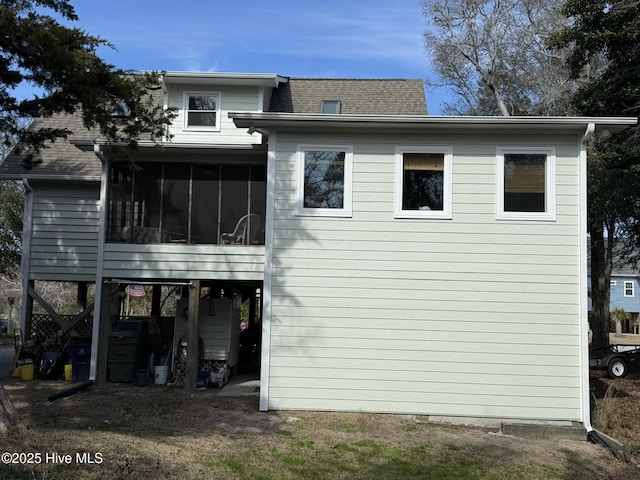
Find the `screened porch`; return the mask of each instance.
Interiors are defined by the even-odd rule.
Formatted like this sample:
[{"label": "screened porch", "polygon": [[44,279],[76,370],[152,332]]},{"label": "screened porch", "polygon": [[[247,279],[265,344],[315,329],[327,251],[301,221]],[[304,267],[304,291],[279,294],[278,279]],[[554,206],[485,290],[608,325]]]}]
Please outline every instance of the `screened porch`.
[{"label": "screened porch", "polygon": [[266,168],[264,164],[176,162],[122,162],[112,165],[109,173],[107,235],[107,243],[156,244],[162,243],[195,245],[212,244],[243,245],[264,245],[264,226],[266,195]]}]

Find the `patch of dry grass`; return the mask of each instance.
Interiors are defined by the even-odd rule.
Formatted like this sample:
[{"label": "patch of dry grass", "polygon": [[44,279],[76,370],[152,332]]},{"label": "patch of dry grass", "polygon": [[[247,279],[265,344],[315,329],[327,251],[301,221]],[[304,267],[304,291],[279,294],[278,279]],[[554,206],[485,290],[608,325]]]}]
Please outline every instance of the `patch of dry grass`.
[{"label": "patch of dry grass", "polygon": [[629,448],[630,452],[640,460],[640,370],[633,366],[626,378],[614,380],[607,378],[603,370],[592,370],[591,386],[595,404],[592,408],[592,421],[594,428],[602,431],[622,442]]},{"label": "patch of dry grass", "polygon": [[15,433],[3,446],[4,451],[53,453],[73,455],[102,453],[103,461],[98,464],[45,464],[26,466],[0,466],[0,478],[61,480],[106,478],[119,480],[153,478],[188,480],[193,479],[370,479],[399,478],[403,479],[450,478],[473,479],[589,479],[612,478],[620,480],[637,478],[639,472],[634,466],[616,461],[607,451],[593,444],[556,439],[528,439],[503,436],[485,429],[415,422],[412,416],[317,412],[259,412],[257,397],[219,397],[216,391],[199,392],[191,396],[180,389],[151,385],[147,387],[111,385],[59,400],[48,406],[40,405],[52,392],[69,387],[69,383],[11,380],[5,385],[19,412],[20,424]]}]

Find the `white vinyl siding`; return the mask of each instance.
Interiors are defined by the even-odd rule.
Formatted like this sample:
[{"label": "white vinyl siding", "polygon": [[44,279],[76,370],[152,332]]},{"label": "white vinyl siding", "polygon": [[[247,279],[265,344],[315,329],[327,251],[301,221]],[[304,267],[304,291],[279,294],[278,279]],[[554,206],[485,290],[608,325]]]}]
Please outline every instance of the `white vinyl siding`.
[{"label": "white vinyl siding", "polygon": [[110,244],[105,244],[103,277],[150,279],[166,280],[180,278],[207,280],[214,277],[218,280],[262,280],[264,276],[264,246],[218,245],[204,245],[200,246],[167,244]]},{"label": "white vinyl siding", "polygon": [[[174,143],[194,143],[232,145],[237,145],[261,143],[262,136],[258,133],[249,134],[246,129],[238,129],[228,117],[228,112],[261,111],[263,99],[259,87],[212,86],[204,89],[200,86],[190,85],[170,85],[167,100],[168,106],[177,108],[177,115],[169,129],[169,133],[173,137],[169,140]],[[220,124],[216,129],[186,128],[185,109],[185,92],[206,92],[214,92],[219,95],[220,107],[218,118]]]},{"label": "white vinyl siding", "polygon": [[[579,316],[580,312],[578,136],[480,135],[431,135],[291,134],[279,131],[277,141],[271,306],[268,407],[274,409],[318,409],[513,418],[581,420]],[[535,145],[556,147],[557,222],[496,221],[496,150],[498,146]],[[353,218],[295,217],[296,149],[299,142],[353,144]],[[452,146],[452,219],[395,219],[395,153],[398,146],[431,144]]]},{"label": "white vinyl siding", "polygon": [[97,259],[99,212],[99,187],[97,183],[93,187],[85,185],[81,187],[60,184],[55,186],[51,185],[33,185],[33,212],[31,217],[32,229],[29,274],[30,280],[73,281],[95,281]]}]

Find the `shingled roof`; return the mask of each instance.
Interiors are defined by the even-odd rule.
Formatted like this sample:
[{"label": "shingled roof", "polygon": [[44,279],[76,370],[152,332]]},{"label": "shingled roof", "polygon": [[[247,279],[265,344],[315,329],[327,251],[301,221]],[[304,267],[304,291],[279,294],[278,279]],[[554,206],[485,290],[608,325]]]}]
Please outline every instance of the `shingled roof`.
[{"label": "shingled roof", "polygon": [[[101,174],[101,164],[98,158],[92,153],[83,152],[66,139],[61,138],[53,142],[47,142],[46,147],[34,155],[33,160],[38,163],[34,168],[29,170],[24,167],[24,155],[13,152],[0,165],[0,177],[9,178],[50,177],[94,177],[99,178]],[[62,113],[46,118],[39,118],[34,121],[32,128],[65,128],[73,132],[69,138],[83,138],[88,139],[93,138],[89,130],[85,127],[79,114],[73,115]]]},{"label": "shingled roof", "polygon": [[[427,115],[427,109],[422,81],[409,79],[354,79],[290,78],[287,83],[282,83],[273,91],[270,108],[271,112],[296,113],[322,113],[322,100],[340,100],[342,114],[407,115]],[[75,178],[100,177],[101,169],[100,161],[94,154],[82,151],[65,139],[59,139],[55,142],[51,142],[33,158],[39,164],[31,170],[25,169],[23,163],[24,157],[14,152],[0,164],[0,178],[30,178],[71,177]],[[91,140],[98,136],[84,127],[80,114],[59,114],[49,118],[41,118],[34,121],[33,128],[44,127],[66,128],[73,132],[68,139],[81,140]],[[163,93],[159,90],[150,92],[160,105],[163,101]]]},{"label": "shingled roof", "polygon": [[270,112],[297,113],[322,113],[322,100],[340,100],[342,114],[410,115],[427,115],[427,108],[422,80],[404,79],[354,79],[290,78],[288,83],[282,84],[273,94],[270,107]]},{"label": "shingled roof", "polygon": [[[44,148],[34,155],[33,160],[35,166],[31,169],[26,169],[24,165],[25,155],[13,151],[0,165],[0,179],[5,178],[17,179],[24,178],[65,178],[69,177],[86,179],[91,177],[100,179],[102,167],[99,160],[93,152],[82,151],[70,142],[70,140],[92,140],[101,138],[97,131],[91,131],[84,126],[80,110],[74,114],[59,113],[52,116],[39,118],[34,121],[31,128],[53,128],[66,129],[71,132],[68,139],[60,138],[53,142],[46,142]],[[164,95],[162,89],[158,88],[148,90],[149,94],[157,105],[164,105]]]}]

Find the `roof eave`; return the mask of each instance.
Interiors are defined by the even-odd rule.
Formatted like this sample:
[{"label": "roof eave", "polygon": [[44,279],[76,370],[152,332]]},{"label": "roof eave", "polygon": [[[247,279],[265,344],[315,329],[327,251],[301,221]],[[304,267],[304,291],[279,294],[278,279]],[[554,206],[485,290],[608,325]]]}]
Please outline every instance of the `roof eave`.
[{"label": "roof eave", "polygon": [[288,82],[288,77],[281,76],[273,73],[234,73],[212,72],[163,72],[161,81],[166,84],[199,85],[222,85],[245,86],[256,86],[277,88],[282,83]]},{"label": "roof eave", "polygon": [[[187,150],[191,151],[204,150],[210,151],[215,150],[246,152],[259,151],[261,152],[266,151],[266,145],[262,144],[220,144],[198,143],[184,143],[166,142],[160,143],[148,141],[138,141],[136,148],[140,150],[145,150],[154,149],[171,151],[178,150]],[[104,140],[73,139],[69,142],[84,152],[93,152],[96,145],[102,148],[119,147],[128,147],[129,143],[115,143]]]},{"label": "roof eave", "polygon": [[238,128],[250,128],[289,127],[294,126],[299,128],[336,127],[402,129],[463,128],[467,129],[510,128],[540,130],[549,128],[582,131],[590,124],[595,124],[597,131],[607,131],[614,133],[637,123],[637,117],[557,117],[505,116],[436,116],[422,115],[418,116],[392,115],[342,115],[274,113],[229,112],[229,116]]},{"label": "roof eave", "polygon": [[67,181],[90,182],[101,182],[101,176],[85,175],[75,175],[63,174],[59,175],[53,174],[40,174],[33,172],[34,173],[14,174],[0,174],[0,181],[5,180],[15,180],[17,181],[25,179],[32,181],[36,180],[39,181]]}]

